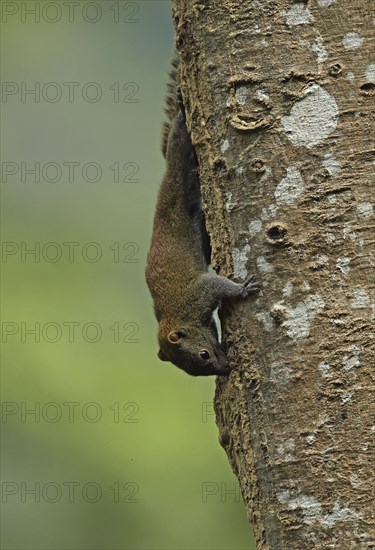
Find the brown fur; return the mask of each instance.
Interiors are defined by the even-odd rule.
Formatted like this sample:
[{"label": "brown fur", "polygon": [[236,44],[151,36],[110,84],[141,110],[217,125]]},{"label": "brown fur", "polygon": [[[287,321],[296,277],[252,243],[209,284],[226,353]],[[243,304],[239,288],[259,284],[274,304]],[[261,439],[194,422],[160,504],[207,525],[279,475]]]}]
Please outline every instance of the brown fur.
[{"label": "brown fur", "polygon": [[241,284],[208,272],[208,256],[205,244],[206,234],[202,209],[196,156],[186,125],[182,96],[177,91],[178,60],[174,59],[172,63],[171,78],[168,88],[166,111],[170,121],[164,124],[162,147],[166,160],[166,172],[160,187],[155,215],[151,245],[147,259],[146,280],[154,301],[154,311],[159,324],[159,359],[169,361],[191,375],[223,375],[229,372],[227,360],[218,341],[216,326],[212,319],[213,312],[223,298],[245,297],[256,289],[252,277]]}]

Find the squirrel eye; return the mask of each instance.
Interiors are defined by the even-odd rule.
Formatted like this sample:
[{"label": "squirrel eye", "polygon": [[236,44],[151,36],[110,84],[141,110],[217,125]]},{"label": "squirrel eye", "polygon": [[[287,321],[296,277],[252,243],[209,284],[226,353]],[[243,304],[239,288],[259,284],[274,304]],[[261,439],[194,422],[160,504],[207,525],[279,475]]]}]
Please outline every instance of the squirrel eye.
[{"label": "squirrel eye", "polygon": [[206,361],[207,360],[210,358],[210,355],[208,351],[207,350],[204,350],[200,351],[200,357],[204,360]]}]

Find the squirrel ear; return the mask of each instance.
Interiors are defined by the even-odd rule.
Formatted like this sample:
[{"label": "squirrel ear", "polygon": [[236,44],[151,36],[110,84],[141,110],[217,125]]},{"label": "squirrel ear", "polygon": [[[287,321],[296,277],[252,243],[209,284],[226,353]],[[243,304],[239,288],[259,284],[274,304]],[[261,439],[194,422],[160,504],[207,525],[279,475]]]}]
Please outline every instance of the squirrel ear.
[{"label": "squirrel ear", "polygon": [[168,361],[167,357],[165,356],[161,350],[160,348],[157,355],[158,357],[161,361]]},{"label": "squirrel ear", "polygon": [[169,342],[175,344],[179,342],[182,338],[187,336],[187,334],[185,331],[181,330],[173,330],[168,334],[168,338],[167,336]]}]

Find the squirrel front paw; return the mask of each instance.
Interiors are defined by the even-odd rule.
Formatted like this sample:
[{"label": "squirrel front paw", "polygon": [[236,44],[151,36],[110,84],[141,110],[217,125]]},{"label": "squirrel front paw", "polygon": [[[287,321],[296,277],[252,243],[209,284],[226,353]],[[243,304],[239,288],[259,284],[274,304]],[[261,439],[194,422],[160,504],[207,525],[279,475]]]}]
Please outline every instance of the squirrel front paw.
[{"label": "squirrel front paw", "polygon": [[244,281],[243,286],[242,295],[244,298],[253,293],[257,292],[259,289],[259,285],[255,275],[251,275]]}]

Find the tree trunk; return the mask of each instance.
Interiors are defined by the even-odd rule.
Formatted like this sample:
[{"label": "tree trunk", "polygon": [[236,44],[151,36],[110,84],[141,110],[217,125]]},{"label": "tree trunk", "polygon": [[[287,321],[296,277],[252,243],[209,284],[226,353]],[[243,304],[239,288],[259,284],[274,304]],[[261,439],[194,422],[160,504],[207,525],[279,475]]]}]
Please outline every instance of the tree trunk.
[{"label": "tree trunk", "polygon": [[256,297],[234,304],[225,304],[222,313],[224,341],[233,370],[229,378],[218,380],[215,403],[221,442],[238,477],[249,518],[255,532],[258,549],[375,549],[374,437],[375,433],[373,302],[374,215],[373,206],[375,79],[373,0],[319,0],[301,3],[284,0],[174,0],[174,15],[181,62],[181,82],[189,124],[199,161],[203,201],[213,249],[213,265],[220,273],[242,281],[249,271],[258,273],[261,290]]}]

